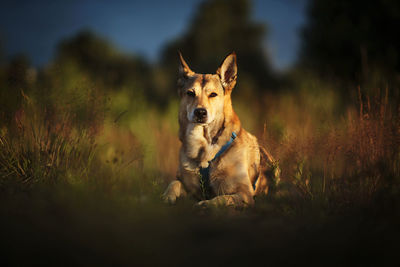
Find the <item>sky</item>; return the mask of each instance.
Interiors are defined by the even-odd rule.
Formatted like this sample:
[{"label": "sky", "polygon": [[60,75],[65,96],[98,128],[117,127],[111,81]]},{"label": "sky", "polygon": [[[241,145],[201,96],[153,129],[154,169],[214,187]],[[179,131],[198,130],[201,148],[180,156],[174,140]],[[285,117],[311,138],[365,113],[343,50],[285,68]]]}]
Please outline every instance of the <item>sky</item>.
[{"label": "sky", "polygon": [[[145,1],[123,0],[108,1],[102,0],[71,0],[67,1],[55,0],[38,0],[34,1],[24,0],[2,0],[0,12],[0,39],[1,51],[8,58],[15,54],[22,53],[28,55],[34,65],[40,67],[50,61],[54,54],[57,43],[61,40],[72,36],[81,30],[88,29],[110,40],[113,44],[124,52],[140,54],[153,62],[157,59],[163,45],[184,33],[199,4],[203,0],[149,0]],[[296,55],[300,42],[299,29],[305,22],[305,0],[253,0],[253,20],[268,24],[269,34],[264,43],[266,50],[270,56],[272,66],[279,70],[283,70],[291,65],[296,59]]]}]

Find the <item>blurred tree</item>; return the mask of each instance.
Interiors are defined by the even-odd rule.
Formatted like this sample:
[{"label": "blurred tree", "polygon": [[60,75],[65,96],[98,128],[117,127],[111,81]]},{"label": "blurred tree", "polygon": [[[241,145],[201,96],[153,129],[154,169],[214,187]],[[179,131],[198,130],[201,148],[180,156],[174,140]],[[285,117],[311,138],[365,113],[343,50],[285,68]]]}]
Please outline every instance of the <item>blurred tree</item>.
[{"label": "blurred tree", "polygon": [[347,82],[370,82],[375,73],[389,77],[400,71],[400,41],[398,37],[400,33],[400,2],[396,0],[327,0],[323,1],[315,0],[310,0],[308,8],[308,21],[302,31],[303,42],[300,57],[301,64],[315,71],[323,76],[332,78]]},{"label": "blurred tree", "polygon": [[[36,91],[43,105],[49,105],[60,102],[72,105],[81,117],[92,118],[86,114],[90,103],[100,103],[102,98],[107,102],[110,96],[109,92],[113,91],[116,93],[124,94],[126,98],[135,99],[141,99],[146,98],[151,100],[156,103],[159,98],[154,95],[153,84],[153,68],[146,60],[138,56],[120,52],[107,40],[98,36],[94,33],[89,31],[82,31],[76,35],[59,43],[56,52],[56,56],[52,63],[39,74],[39,85]],[[97,110],[107,106],[104,102],[103,104],[97,104]]]},{"label": "blurred tree", "polygon": [[4,55],[3,41],[0,35],[0,67],[3,63],[4,57]]},{"label": "blurred tree", "polygon": [[93,81],[103,83],[109,89],[118,89],[124,86],[134,87],[135,89],[144,90],[149,86],[150,75],[151,71],[149,64],[142,58],[130,55],[123,54],[118,51],[106,40],[99,37],[93,33],[88,31],[84,31],[79,33],[71,39],[67,39],[61,42],[58,46],[55,63],[57,65],[74,62],[82,70],[89,74]]},{"label": "blurred tree", "polygon": [[3,67],[0,74],[0,119],[2,122],[7,124],[12,121],[12,119],[16,111],[21,107],[22,95],[21,91],[27,92],[30,88],[29,79],[28,75],[30,67],[30,62],[27,56],[20,54],[14,56],[10,61],[10,62]]},{"label": "blurred tree", "polygon": [[[162,65],[168,69],[169,76],[175,78],[177,73],[178,63],[177,50],[181,51],[194,71],[201,73],[215,73],[225,56],[234,50],[238,56],[239,73],[238,86],[242,85],[246,82],[246,90],[251,90],[251,86],[256,90],[261,90],[270,86],[273,79],[267,55],[263,46],[263,42],[266,32],[266,26],[255,22],[251,20],[251,2],[248,0],[208,0],[199,5],[198,10],[190,24],[186,33],[181,37],[167,45],[162,53]],[[176,81],[172,80],[170,86]]]},{"label": "blurred tree", "polygon": [[73,121],[79,125],[92,125],[94,129],[103,118],[111,99],[110,96],[121,95],[130,99],[143,99],[145,95],[150,99],[152,91],[152,68],[145,60],[139,57],[119,52],[108,40],[104,39],[89,31],[82,31],[71,38],[61,41],[57,47],[55,60],[39,73],[37,87],[34,93],[34,97],[41,105],[46,107],[47,116],[53,117],[63,109],[73,114]]},{"label": "blurred tree", "polygon": [[15,88],[15,90],[26,90],[28,85],[28,71],[31,64],[29,59],[26,55],[22,54],[21,54],[14,56],[11,60],[7,68],[7,83],[10,88]]}]

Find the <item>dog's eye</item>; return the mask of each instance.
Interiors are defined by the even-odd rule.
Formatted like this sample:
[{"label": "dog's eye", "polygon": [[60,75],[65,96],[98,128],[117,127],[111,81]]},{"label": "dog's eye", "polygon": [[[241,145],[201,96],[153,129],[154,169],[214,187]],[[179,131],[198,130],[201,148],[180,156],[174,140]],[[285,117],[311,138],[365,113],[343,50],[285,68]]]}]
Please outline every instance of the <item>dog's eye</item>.
[{"label": "dog's eye", "polygon": [[195,97],[195,92],[193,91],[187,91],[187,95],[191,97]]},{"label": "dog's eye", "polygon": [[210,98],[218,96],[217,95],[217,94],[213,92],[213,94],[212,92],[209,96]]}]

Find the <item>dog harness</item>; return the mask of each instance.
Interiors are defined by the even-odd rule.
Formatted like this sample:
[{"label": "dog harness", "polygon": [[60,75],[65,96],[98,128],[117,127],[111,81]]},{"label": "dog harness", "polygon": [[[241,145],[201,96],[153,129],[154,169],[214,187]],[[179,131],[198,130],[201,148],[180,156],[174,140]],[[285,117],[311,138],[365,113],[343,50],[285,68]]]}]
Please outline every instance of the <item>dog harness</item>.
[{"label": "dog harness", "polygon": [[237,135],[235,132],[232,132],[230,140],[224,145],[221,148],[217,153],[213,159],[208,162],[208,167],[204,168],[200,168],[200,183],[203,194],[203,196],[207,199],[209,198],[211,194],[210,179],[209,175],[210,173],[210,167],[211,163],[219,157],[231,146],[235,139],[236,139]]}]

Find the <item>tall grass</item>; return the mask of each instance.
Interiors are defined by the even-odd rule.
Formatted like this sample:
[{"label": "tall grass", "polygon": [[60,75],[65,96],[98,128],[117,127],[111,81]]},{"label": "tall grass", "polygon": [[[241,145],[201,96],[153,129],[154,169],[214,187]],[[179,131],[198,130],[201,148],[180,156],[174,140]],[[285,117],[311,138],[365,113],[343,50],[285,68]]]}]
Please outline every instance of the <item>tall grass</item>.
[{"label": "tall grass", "polygon": [[[24,102],[21,108],[16,112],[13,123],[1,129],[0,138],[0,190],[16,189],[29,190],[38,186],[63,186],[79,188],[88,192],[96,192],[108,195],[119,195],[133,199],[137,202],[150,195],[159,194],[155,185],[159,184],[158,178],[154,178],[144,172],[142,150],[137,138],[126,128],[117,126],[90,110],[83,116],[69,106],[61,105],[41,106],[32,98],[24,94]],[[99,101],[91,96],[86,101],[93,102]]]},{"label": "tall grass", "polygon": [[[293,102],[288,108],[289,112],[284,112],[281,107],[274,110],[285,117],[292,116],[296,118],[293,123],[288,123],[284,128],[289,128],[285,137],[264,133],[265,144],[270,147],[275,155],[279,160],[283,172],[282,177],[291,185],[297,188],[296,192],[304,199],[316,200],[330,207],[341,208],[354,205],[371,203],[378,192],[388,187],[398,191],[399,181],[399,152],[399,109],[394,100],[391,104],[388,100],[388,89],[383,91],[376,89],[372,100],[370,95],[362,95],[362,90],[358,88],[358,102],[347,107],[339,118],[332,119],[333,115],[308,106],[309,111],[292,110],[300,107]],[[321,124],[321,113],[328,121]],[[291,130],[290,127],[301,130]],[[301,99],[302,95],[296,98]],[[280,121],[285,121],[282,117]],[[290,122],[291,118],[286,120]]]},{"label": "tall grass", "polygon": [[[392,257],[386,255],[396,250],[392,243],[380,241],[382,236],[398,238],[400,177],[400,124],[398,103],[389,98],[388,90],[377,90],[368,95],[358,89],[358,97],[352,105],[343,107],[333,90],[322,91],[301,88],[296,91],[271,94],[251,112],[239,99],[233,100],[243,125],[257,135],[260,141],[276,158],[282,171],[282,182],[274,194],[257,198],[254,207],[239,211],[221,208],[206,211],[193,209],[194,199],[182,199],[173,207],[162,204],[159,197],[169,181],[174,179],[177,166],[179,143],[177,135],[177,102],[172,102],[166,109],[158,109],[149,103],[143,103],[124,91],[112,93],[109,109],[90,106],[104,102],[101,94],[86,94],[76,109],[70,103],[46,106],[28,96],[24,96],[24,104],[14,115],[13,125],[3,125],[0,133],[0,228],[6,259],[17,265],[35,262],[56,265],[146,264],[195,266],[232,264],[241,266],[267,258],[272,265],[297,265],[301,262],[342,266],[350,264],[355,248],[360,250],[365,262],[372,265],[390,265]],[[240,256],[244,253],[252,257],[244,261]],[[323,88],[315,80],[312,86]]]},{"label": "tall grass", "polygon": [[12,179],[24,185],[28,186],[34,183],[39,183],[52,184],[60,182],[86,180],[88,179],[96,148],[93,134],[87,129],[78,129],[73,126],[68,113],[52,115],[43,111],[28,99],[26,103],[15,115],[15,124],[8,128],[3,128],[0,137],[0,174],[2,184]]},{"label": "tall grass", "polygon": [[[149,106],[130,109],[131,101],[117,107],[119,111],[127,109],[122,113],[110,112],[106,117],[95,114],[84,115],[84,120],[91,123],[77,122],[77,118],[72,115],[74,111],[62,106],[47,109],[39,106],[34,100],[24,94],[25,102],[15,115],[13,126],[3,127],[0,137],[0,163],[1,187],[5,189],[10,182],[25,187],[35,184],[64,184],[87,187],[100,192],[122,196],[139,202],[150,198],[156,202],[165,185],[175,177],[177,167],[179,143],[177,137],[177,103],[171,103],[167,109],[159,111]],[[269,149],[278,161],[282,172],[283,182],[276,196],[312,201],[326,207],[339,210],[345,207],[370,203],[378,193],[390,188],[391,192],[397,192],[399,183],[399,109],[395,101],[388,100],[388,90],[375,90],[371,95],[364,95],[358,87],[358,100],[338,114],[335,94],[329,90],[325,93],[310,96],[310,91],[304,90],[267,96],[267,110],[259,109],[258,118],[264,118],[266,123],[255,126],[253,116],[251,124],[263,145]],[[249,113],[238,110],[245,127]],[[89,94],[88,105],[101,102]]]}]

